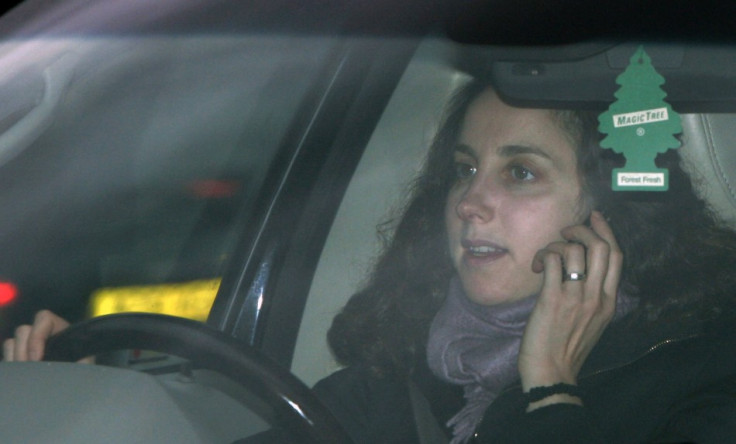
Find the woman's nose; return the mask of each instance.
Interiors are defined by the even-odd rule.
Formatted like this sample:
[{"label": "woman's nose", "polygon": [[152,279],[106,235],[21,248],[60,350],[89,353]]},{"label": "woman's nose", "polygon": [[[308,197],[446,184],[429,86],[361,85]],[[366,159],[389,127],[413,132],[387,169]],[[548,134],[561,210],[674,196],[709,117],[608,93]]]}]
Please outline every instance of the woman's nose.
[{"label": "woman's nose", "polygon": [[462,196],[456,207],[456,212],[462,221],[487,222],[493,218],[495,209],[492,187],[486,184],[473,181]]}]

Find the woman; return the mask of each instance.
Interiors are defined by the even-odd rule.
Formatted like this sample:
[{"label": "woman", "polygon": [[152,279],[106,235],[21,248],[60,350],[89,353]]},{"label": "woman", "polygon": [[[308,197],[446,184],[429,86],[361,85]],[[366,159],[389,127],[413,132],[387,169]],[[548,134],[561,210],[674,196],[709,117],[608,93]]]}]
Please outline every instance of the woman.
[{"label": "woman", "polygon": [[335,319],[328,338],[337,357],[347,368],[318,383],[315,389],[360,442],[416,442],[414,390],[406,387],[418,386],[453,442],[653,442],[729,442],[736,438],[736,357],[728,325],[733,316],[733,297],[736,293],[736,234],[719,226],[694,191],[675,151],[660,156],[658,163],[671,171],[669,193],[614,192],[610,188],[611,171],[625,162],[621,157],[599,147],[596,114],[514,108],[504,104],[488,86],[473,82],[456,97],[432,148],[424,173],[417,180],[413,195],[369,281]]},{"label": "woman", "polygon": [[[733,340],[723,326],[732,318],[736,273],[730,270],[736,256],[736,234],[720,228],[694,193],[674,151],[659,157],[660,167],[670,168],[670,193],[617,193],[610,190],[611,168],[620,167],[624,159],[597,147],[597,120],[593,114],[508,107],[487,85],[472,82],[454,99],[410,200],[366,287],[353,297],[334,321],[328,337],[334,353],[347,367],[318,383],[314,389],[359,443],[425,442],[436,421],[453,442],[623,442],[671,441],[723,442],[736,437],[736,361]],[[5,343],[6,357],[40,357],[46,335],[64,327],[63,321],[45,311],[33,327],[20,328],[16,340]]]}]

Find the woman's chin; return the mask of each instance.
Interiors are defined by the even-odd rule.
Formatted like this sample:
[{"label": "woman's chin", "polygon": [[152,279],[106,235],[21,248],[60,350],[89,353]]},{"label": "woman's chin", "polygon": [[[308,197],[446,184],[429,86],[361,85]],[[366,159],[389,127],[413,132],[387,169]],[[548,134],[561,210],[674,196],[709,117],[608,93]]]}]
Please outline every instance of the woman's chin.
[{"label": "woman's chin", "polygon": [[489,306],[502,304],[524,299],[526,296],[497,292],[499,293],[489,293],[485,292],[481,293],[469,292],[467,294],[468,299],[477,304]]},{"label": "woman's chin", "polygon": [[515,291],[507,288],[490,287],[489,285],[479,285],[471,282],[469,283],[464,282],[463,285],[467,298],[476,304],[489,306],[513,302],[524,299],[534,294],[538,294],[541,288],[541,282],[538,288],[527,288],[519,289]]}]

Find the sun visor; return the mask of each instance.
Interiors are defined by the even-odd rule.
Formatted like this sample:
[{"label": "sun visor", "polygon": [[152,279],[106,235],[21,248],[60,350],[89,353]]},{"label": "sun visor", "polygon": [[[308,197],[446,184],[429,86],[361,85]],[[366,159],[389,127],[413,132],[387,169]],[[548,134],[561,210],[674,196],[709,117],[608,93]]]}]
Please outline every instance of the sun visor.
[{"label": "sun visor", "polygon": [[459,68],[476,77],[490,80],[504,99],[512,105],[533,107],[605,109],[613,100],[617,87],[616,78],[626,67],[632,54],[642,45],[650,56],[654,67],[666,80],[665,89],[668,101],[676,111],[689,113],[706,112],[736,112],[736,49],[725,45],[695,45],[630,42],[618,44],[608,43],[588,43],[565,46],[521,48],[506,48],[471,46],[465,48],[458,60]]}]

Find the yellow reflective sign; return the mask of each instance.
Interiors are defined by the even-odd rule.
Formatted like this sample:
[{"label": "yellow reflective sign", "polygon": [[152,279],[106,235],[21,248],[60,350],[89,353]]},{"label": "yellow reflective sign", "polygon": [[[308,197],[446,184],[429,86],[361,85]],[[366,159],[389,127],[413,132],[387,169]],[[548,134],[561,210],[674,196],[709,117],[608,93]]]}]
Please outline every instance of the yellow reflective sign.
[{"label": "yellow reflective sign", "polygon": [[93,292],[90,301],[89,311],[91,317],[124,312],[141,312],[165,314],[187,318],[200,321],[206,320],[222,279],[216,279],[191,281],[191,282],[154,285],[101,288]]}]

